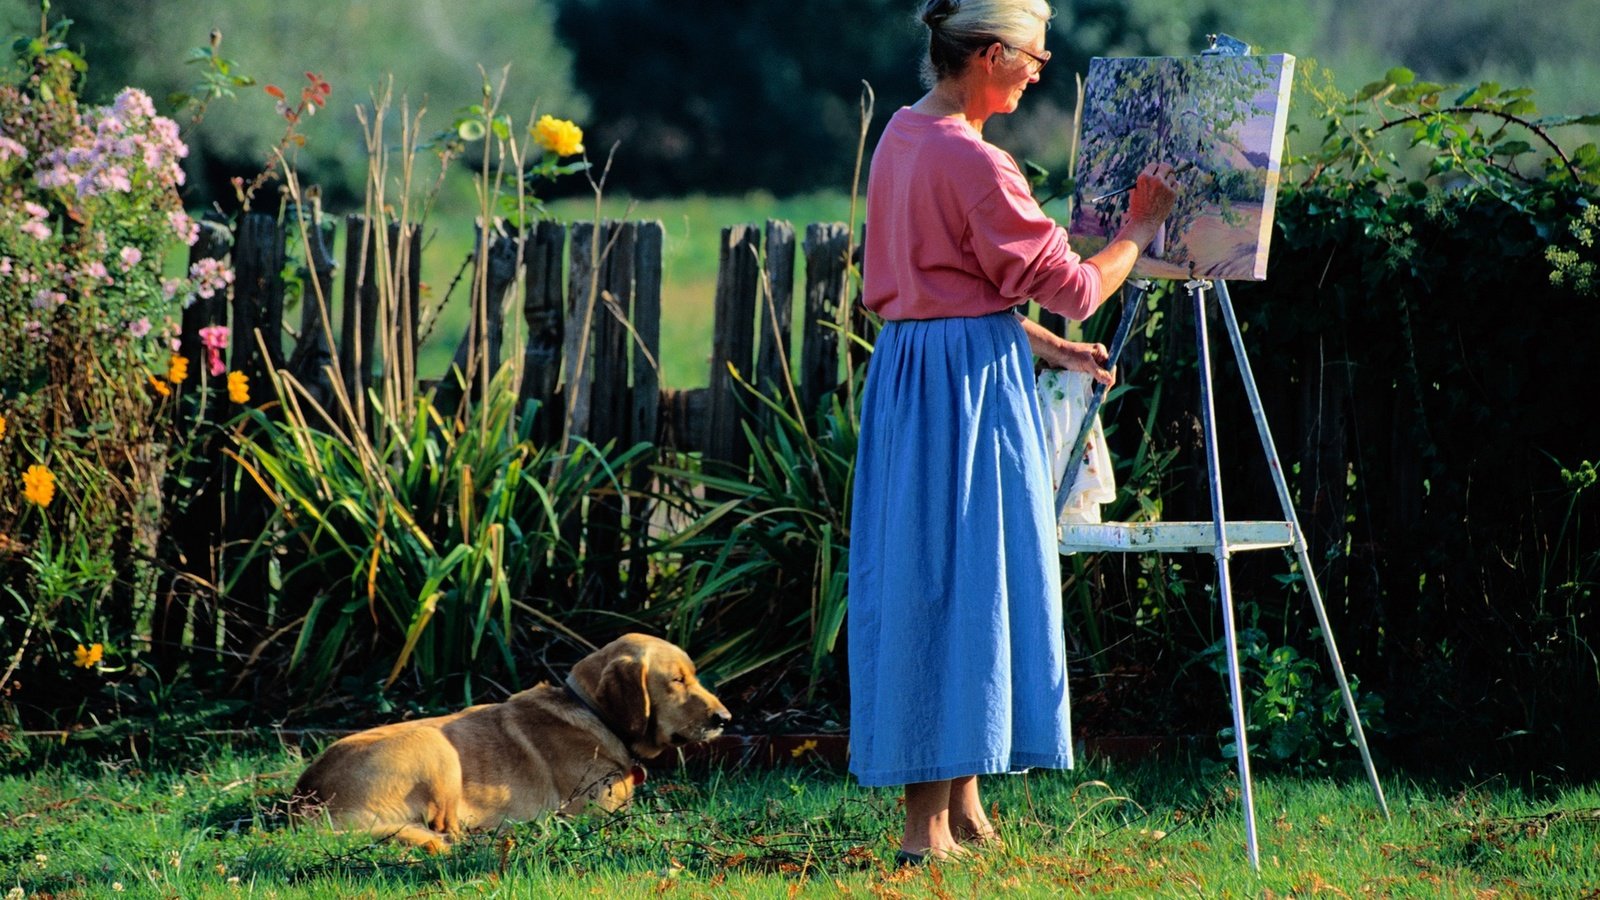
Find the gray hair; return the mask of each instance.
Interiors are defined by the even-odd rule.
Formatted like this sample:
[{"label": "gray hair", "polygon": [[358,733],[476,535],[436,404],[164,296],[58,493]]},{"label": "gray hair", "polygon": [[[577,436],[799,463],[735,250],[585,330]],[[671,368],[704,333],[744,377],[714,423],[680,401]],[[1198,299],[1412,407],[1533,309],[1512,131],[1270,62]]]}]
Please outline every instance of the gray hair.
[{"label": "gray hair", "polygon": [[1015,47],[1029,42],[1041,23],[1047,23],[1053,16],[1053,9],[1043,0],[923,0],[920,19],[929,28],[929,47],[920,69],[924,86],[931,88],[937,81],[958,75],[964,70],[974,52],[997,41]]}]

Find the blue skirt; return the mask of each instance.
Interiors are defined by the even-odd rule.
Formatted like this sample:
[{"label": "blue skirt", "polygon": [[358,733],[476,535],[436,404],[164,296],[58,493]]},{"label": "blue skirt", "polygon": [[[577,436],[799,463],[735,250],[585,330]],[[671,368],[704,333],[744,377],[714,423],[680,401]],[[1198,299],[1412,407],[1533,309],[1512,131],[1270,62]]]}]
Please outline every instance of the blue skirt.
[{"label": "blue skirt", "polygon": [[851,770],[864,786],[893,785],[1044,767],[1071,768],[1072,759],[1058,552],[1043,423],[1034,387],[1032,356],[1023,329],[1012,312],[977,317],[887,322],[871,358],[863,402],[852,506],[848,623],[851,706]]}]

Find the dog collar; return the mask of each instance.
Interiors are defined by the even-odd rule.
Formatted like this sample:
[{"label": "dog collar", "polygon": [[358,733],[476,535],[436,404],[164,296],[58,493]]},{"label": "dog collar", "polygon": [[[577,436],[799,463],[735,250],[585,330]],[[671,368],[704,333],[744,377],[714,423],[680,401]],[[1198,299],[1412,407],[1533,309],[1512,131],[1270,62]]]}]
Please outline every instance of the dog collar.
[{"label": "dog collar", "polygon": [[[632,743],[610,718],[604,714],[581,692],[572,685],[569,678],[562,683],[568,695],[597,719],[622,745],[633,759]],[[644,780],[644,768],[636,763],[630,772],[635,784],[642,784]]]}]

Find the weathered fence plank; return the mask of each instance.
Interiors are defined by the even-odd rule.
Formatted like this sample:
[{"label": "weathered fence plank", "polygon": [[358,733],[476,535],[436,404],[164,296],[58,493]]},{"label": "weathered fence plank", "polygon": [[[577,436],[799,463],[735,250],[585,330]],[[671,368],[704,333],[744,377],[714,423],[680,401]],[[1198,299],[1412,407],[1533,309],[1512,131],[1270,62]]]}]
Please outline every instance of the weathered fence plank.
[{"label": "weathered fence plank", "polygon": [[323,408],[331,407],[332,387],[330,367],[334,358],[330,316],[333,299],[333,280],[335,268],[332,252],[334,222],[324,221],[318,213],[313,219],[306,235],[309,271],[304,271],[302,276],[308,288],[301,299],[302,313],[298,340],[287,364],[288,369]]},{"label": "weathered fence plank", "polygon": [[741,428],[743,401],[730,368],[746,379],[751,378],[754,353],[754,329],[759,268],[759,231],[753,225],[736,225],[723,229],[715,303],[712,356],[709,383],[711,415],[706,455],[711,459],[730,464],[737,471],[742,471],[748,460],[748,448]]},{"label": "weathered fence plank", "polygon": [[599,240],[593,223],[576,223],[573,228],[570,249],[563,373],[563,394],[565,398],[567,426],[572,436],[588,436],[591,430],[592,354],[592,327],[598,301],[597,278]]},{"label": "weathered fence plank", "polygon": [[[591,437],[597,445],[616,448],[626,445],[631,401],[629,394],[629,337],[626,321],[630,317],[633,294],[636,228],[630,223],[605,222],[602,227],[602,255],[593,330],[594,367],[592,375]],[[586,531],[586,587],[596,593],[591,602],[600,608],[614,607],[621,601],[621,566],[624,502],[620,494],[606,491],[591,499]]]},{"label": "weathered fence plank", "polygon": [[765,266],[761,292],[762,303],[758,317],[759,351],[755,382],[763,393],[783,403],[787,401],[787,386],[789,382],[790,341],[795,261],[795,230],[789,222],[770,220],[766,223],[765,242]]},{"label": "weathered fence plank", "polygon": [[499,364],[504,337],[504,298],[516,282],[520,240],[516,231],[496,225],[486,245],[481,222],[474,248],[485,253],[482,272],[474,267],[474,280],[483,287],[472,290],[474,300],[468,328],[457,345],[450,369],[440,384],[437,404],[442,411],[452,413],[459,411],[465,397],[469,405],[482,399],[492,374]]},{"label": "weathered fence plank", "polygon": [[[660,436],[661,398],[659,366],[660,346],[663,226],[659,221],[638,222],[635,253],[635,277],[632,318],[633,330],[631,410],[627,439],[629,443],[657,442]],[[630,552],[627,594],[631,604],[637,606],[648,593],[648,561],[644,556],[653,509],[648,489],[654,477],[647,466],[635,467],[629,486],[633,493],[628,505],[628,537]]]},{"label": "weathered fence plank", "polygon": [[564,334],[562,277],[567,228],[553,221],[541,221],[524,250],[526,272],[523,314],[529,330],[524,350],[523,377],[520,396],[522,400],[536,400],[540,404],[530,431],[537,446],[549,446],[560,440],[562,406],[557,390],[561,377],[562,346]]},{"label": "weathered fence plank", "polygon": [[838,222],[808,225],[803,247],[806,263],[805,298],[800,371],[801,401],[808,416],[815,412],[823,396],[832,392],[838,385],[840,307],[845,301],[848,284],[847,255],[850,243],[848,227]]},{"label": "weathered fence plank", "polygon": [[346,246],[339,353],[340,369],[357,427],[364,428],[366,421],[366,392],[371,383],[371,370],[377,313],[378,295],[376,272],[377,245],[375,231],[364,215],[346,216]]},{"label": "weathered fence plank", "polygon": [[[230,368],[248,373],[255,385],[262,385],[267,367],[280,368],[284,365],[281,333],[284,299],[284,283],[282,275],[286,257],[283,225],[276,216],[252,212],[244,215],[240,223],[233,253],[233,263],[236,278],[233,293]],[[266,350],[266,360],[261,359],[261,346]]]}]

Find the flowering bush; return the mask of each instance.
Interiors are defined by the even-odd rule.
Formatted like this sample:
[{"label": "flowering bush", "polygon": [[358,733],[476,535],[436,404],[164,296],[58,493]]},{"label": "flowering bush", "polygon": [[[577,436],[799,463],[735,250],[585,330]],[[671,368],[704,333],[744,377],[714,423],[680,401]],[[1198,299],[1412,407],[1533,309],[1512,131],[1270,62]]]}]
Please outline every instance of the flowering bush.
[{"label": "flowering bush", "polygon": [[163,252],[176,243],[194,243],[199,229],[182,208],[176,189],[185,179],[179,162],[187,153],[173,121],[155,114],[148,95],[132,87],[121,92],[111,106],[78,110],[70,92],[71,69],[44,64],[24,84],[0,85],[0,206],[0,302],[0,384],[9,395],[36,384],[49,360],[52,343],[78,352],[88,346],[127,353],[144,363],[164,362],[177,329],[177,302],[199,292],[203,297],[231,281],[233,274],[214,263],[188,280],[162,277]]},{"label": "flowering bush", "polygon": [[6,659],[21,659],[28,643],[55,645],[44,657],[73,662],[82,670],[125,651],[132,614],[107,617],[108,599],[124,610],[151,599],[155,534],[159,534],[165,431],[158,406],[173,395],[172,386],[187,377],[187,361],[174,353],[183,304],[228,288],[234,275],[225,266],[209,260],[174,278],[163,267],[168,254],[196,241],[199,227],[185,212],[179,196],[187,150],[173,121],[157,114],[148,95],[126,88],[106,107],[79,103],[75,87],[84,62],[65,47],[63,24],[36,38],[17,41],[18,61],[0,81],[0,423],[0,643]]}]

